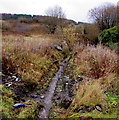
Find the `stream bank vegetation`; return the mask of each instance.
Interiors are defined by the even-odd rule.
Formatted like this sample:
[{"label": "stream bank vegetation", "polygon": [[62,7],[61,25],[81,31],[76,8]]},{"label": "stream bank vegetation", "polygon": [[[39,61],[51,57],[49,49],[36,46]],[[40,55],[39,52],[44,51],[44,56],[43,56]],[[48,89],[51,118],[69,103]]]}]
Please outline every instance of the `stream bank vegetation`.
[{"label": "stream bank vegetation", "polygon": [[[1,86],[0,84],[2,102],[1,109],[3,118],[21,118],[32,119],[36,118],[43,105],[42,103],[38,101],[33,99],[25,100],[26,96],[33,92],[41,94],[42,92],[46,91],[52,78],[58,70],[60,65],[64,58],[70,57],[70,59],[64,73],[62,73],[61,83],[59,82],[58,88],[60,92],[54,95],[59,99],[58,94],[63,94],[63,96],[67,96],[62,92],[68,85],[69,93],[68,100],[66,99],[56,103],[54,102],[50,111],[49,118],[112,118],[119,118],[118,108],[119,100],[118,77],[118,46],[119,26],[115,24],[115,25],[110,28],[103,31],[96,23],[81,23],[77,25],[72,22],[67,20],[63,18],[58,18],[64,20],[59,24],[53,25],[51,20],[57,19],[53,17],[47,17],[42,18],[42,20],[37,18],[40,22],[36,22],[36,18],[30,22],[26,22],[26,21],[31,19],[25,19],[25,22],[24,21],[20,19],[16,20],[3,20],[2,22],[3,26],[2,30],[3,34],[2,39],[2,71],[0,74],[3,77]],[[26,107],[16,108],[12,107],[16,103],[24,103]],[[57,50],[54,46],[59,45],[63,50]],[[47,32],[46,27],[49,23],[50,25],[48,30]],[[64,77],[68,78],[67,83]],[[44,24],[43,20],[48,22],[45,23]]]},{"label": "stream bank vegetation", "polygon": [[[3,70],[2,75],[2,83],[4,84],[4,86],[2,86],[2,92],[4,94],[2,98],[2,103],[3,105],[1,110],[2,110],[2,116],[6,118],[35,118],[37,113],[38,114],[39,107],[37,101],[30,101],[30,103],[27,105],[27,103],[28,101],[25,102],[19,98],[27,96],[28,93],[33,92],[33,91],[42,92],[42,91],[46,91],[52,78],[57,71],[59,66],[60,61],[62,61],[63,60],[63,54],[54,48],[54,46],[56,38],[54,38],[52,36],[48,36],[47,35],[45,37],[41,35],[25,36],[24,35],[19,35],[19,34],[15,35],[14,34],[4,35],[2,39],[3,39],[2,44],[4,45],[2,46],[2,70]],[[24,102],[27,105],[25,108],[18,108],[18,109],[16,109],[11,106],[14,105],[16,102]],[[7,94],[9,94],[10,91],[9,91],[11,89],[13,93],[15,93],[16,97],[13,98],[11,94],[8,97]],[[15,81],[15,79],[12,79],[13,76],[16,76],[18,78],[18,81]],[[4,89],[6,89],[7,91],[6,94],[4,94]],[[15,98],[18,98],[18,100],[16,101],[16,99]],[[57,44],[59,40],[57,39]],[[33,110],[31,109],[32,106]],[[5,107],[5,106],[8,106],[8,107]],[[7,114],[9,114],[8,116]],[[17,115],[18,113],[19,115]],[[13,112],[10,112],[13,111]]]},{"label": "stream bank vegetation", "polygon": [[[117,53],[116,51],[101,45],[94,46],[92,45],[82,46],[81,44],[81,46],[73,51],[73,53],[72,57],[69,62],[69,64],[66,68],[65,71],[65,75],[69,77],[70,78],[69,85],[76,81],[80,81],[73,86],[75,87],[70,88],[73,95],[71,96],[72,102],[67,109],[64,109],[60,104],[52,107],[51,118],[55,112],[55,114],[56,119],[57,118],[85,118],[117,118],[119,113],[118,112],[119,95],[118,82],[118,74],[117,76],[118,68],[118,58]],[[96,109],[96,104],[99,108],[100,109]],[[79,78],[82,77],[81,79]]]}]

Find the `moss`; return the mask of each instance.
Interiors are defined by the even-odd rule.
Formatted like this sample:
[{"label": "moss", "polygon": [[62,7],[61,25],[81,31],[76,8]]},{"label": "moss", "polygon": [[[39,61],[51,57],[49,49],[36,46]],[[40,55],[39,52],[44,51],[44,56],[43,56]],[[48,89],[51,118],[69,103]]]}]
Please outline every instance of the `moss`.
[{"label": "moss", "polygon": [[53,118],[57,119],[55,118],[66,118],[66,109],[62,108],[58,106],[53,105],[51,109],[50,108],[49,117],[50,118],[52,119]]},{"label": "moss", "polygon": [[4,117],[11,118],[12,105],[14,104],[14,100],[11,95],[14,94],[12,92],[3,86],[2,85],[2,90],[3,96],[1,96],[2,98],[2,102],[1,106],[2,116]]},{"label": "moss", "polygon": [[29,118],[34,119],[35,118],[38,112],[37,103],[37,102],[29,100],[30,101],[25,102],[26,106],[26,107],[21,109],[19,114],[16,116],[19,118],[24,118],[29,119],[27,118],[31,119]]},{"label": "moss", "polygon": [[[11,107],[17,102],[14,100],[14,96],[15,96],[12,91],[7,88],[6,89],[4,85],[2,88],[2,97],[1,95],[2,99],[2,103],[0,107],[0,108],[2,112],[2,117],[5,118],[26,118],[27,120],[27,118],[31,119],[29,118],[33,119],[35,118],[39,111],[43,106],[43,105],[42,103],[31,100],[24,102],[25,106],[26,107],[20,108],[15,108]],[[1,84],[0,86],[1,88]]]}]

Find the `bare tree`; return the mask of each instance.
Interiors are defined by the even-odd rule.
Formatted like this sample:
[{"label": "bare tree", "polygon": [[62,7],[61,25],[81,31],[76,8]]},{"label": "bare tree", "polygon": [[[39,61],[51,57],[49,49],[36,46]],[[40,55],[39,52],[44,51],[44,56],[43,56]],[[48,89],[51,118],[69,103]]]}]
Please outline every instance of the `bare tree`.
[{"label": "bare tree", "polygon": [[60,6],[54,6],[53,8],[49,8],[46,10],[46,14],[49,16],[55,17],[58,18],[65,18],[66,17],[65,14]]},{"label": "bare tree", "polygon": [[63,25],[64,21],[65,16],[66,18],[65,14],[60,6],[55,6],[52,8],[48,8],[46,11],[47,16],[49,16],[47,20],[47,25],[49,32],[54,34],[55,30],[56,30],[57,26],[61,26],[59,27],[62,28],[64,24]]},{"label": "bare tree", "polygon": [[116,25],[117,23],[117,7],[115,5],[111,4],[108,3],[107,5],[107,3],[102,6],[100,6],[96,8],[90,10],[89,13],[90,18],[93,19],[94,22],[96,22],[101,30],[107,29],[112,27]]}]

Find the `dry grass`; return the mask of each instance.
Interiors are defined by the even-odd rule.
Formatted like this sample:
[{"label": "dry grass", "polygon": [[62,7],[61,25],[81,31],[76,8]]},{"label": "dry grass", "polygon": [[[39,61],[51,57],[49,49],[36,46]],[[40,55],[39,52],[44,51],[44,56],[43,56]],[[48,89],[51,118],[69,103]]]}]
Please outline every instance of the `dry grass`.
[{"label": "dry grass", "polygon": [[[99,46],[80,46],[76,49],[74,51],[74,55],[70,61],[70,67],[67,68],[67,72],[73,80],[74,80],[78,79],[77,75],[81,75],[85,76],[83,80],[83,81],[80,82],[76,84],[76,85],[72,90],[75,94],[73,98],[73,101],[71,105],[67,110],[68,116],[69,117],[90,116],[94,118],[109,118],[112,116],[115,118],[117,115],[117,110],[116,112],[118,102],[117,101],[117,91],[118,89],[117,84],[118,80],[117,76],[118,66],[118,58],[116,53],[117,52],[106,47],[98,45]],[[91,105],[101,104],[102,108],[103,108],[103,112],[98,112],[100,111],[95,110],[89,113],[85,112],[86,113],[76,112],[78,113],[72,112],[77,108],[79,108],[82,104],[90,106]],[[106,92],[112,92],[112,96],[110,95],[107,96]],[[85,77],[88,78],[93,78],[91,79],[85,79]],[[70,69],[71,66],[72,71],[68,70]],[[115,105],[112,104],[115,103]]]},{"label": "dry grass", "polygon": [[117,56],[116,52],[111,50],[108,48],[98,45],[97,47],[91,46],[87,46],[82,52],[77,54],[77,60],[76,58],[77,64],[81,65],[80,67],[79,65],[78,71],[82,71],[84,75],[94,78],[99,78],[103,76],[107,75],[112,72],[116,73],[118,68],[118,63]]},{"label": "dry grass", "polygon": [[53,48],[53,44],[55,44],[55,40],[57,40],[52,38],[54,37],[47,37],[49,36],[44,37],[41,35],[24,36],[20,35],[4,35],[3,38],[3,44],[2,48],[3,52],[3,61],[2,63],[4,72],[11,72],[15,75],[19,76],[25,83],[32,86],[33,84],[38,85],[41,87],[44,87],[49,84],[48,83],[52,76],[53,76],[54,72],[56,72],[58,68],[58,63],[56,64],[53,63],[55,62],[63,57],[61,52],[59,52]]},{"label": "dry grass", "polygon": [[104,108],[106,105],[106,95],[105,97],[104,92],[102,88],[101,89],[101,85],[99,81],[97,80],[91,80],[93,81],[88,82],[90,81],[84,81],[78,85],[78,90],[76,95],[74,99],[73,100],[72,105],[76,105],[75,106],[74,108],[81,105],[82,104],[88,105],[92,105],[101,104]]},{"label": "dry grass", "polygon": [[[89,102],[90,100],[90,95],[93,96],[93,95],[95,96],[94,101],[96,101],[96,97],[99,98],[97,99],[102,98],[103,94],[101,93],[102,89],[103,91],[107,91],[107,90],[115,92],[115,89],[117,89],[117,85],[116,85],[118,81],[117,80],[118,62],[117,55],[115,51],[111,50],[108,48],[99,45],[95,47],[93,46],[88,46],[83,50],[78,53],[77,53],[76,57],[74,61],[75,67],[74,73],[76,73],[76,75],[82,74],[86,76],[94,79],[93,81],[89,82],[84,82],[85,84],[80,86],[79,89],[79,91],[81,92],[77,93],[81,103],[81,101],[80,97],[81,97],[83,102],[87,99],[85,97],[89,98],[88,99]],[[102,96],[98,96],[96,95],[100,95]],[[84,96],[81,95],[83,94]],[[95,90],[93,90],[94,88]],[[94,91],[94,93],[92,92]],[[84,97],[84,101],[83,99]],[[92,100],[92,97],[91,98]]]}]

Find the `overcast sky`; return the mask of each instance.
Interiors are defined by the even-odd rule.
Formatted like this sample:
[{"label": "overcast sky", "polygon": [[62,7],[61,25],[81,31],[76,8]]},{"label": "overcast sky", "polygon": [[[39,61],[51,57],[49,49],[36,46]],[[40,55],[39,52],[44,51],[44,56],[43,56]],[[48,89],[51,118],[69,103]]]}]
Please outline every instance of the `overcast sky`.
[{"label": "overcast sky", "polygon": [[45,12],[47,8],[52,7],[56,5],[61,6],[62,8],[65,12],[66,16],[68,19],[72,19],[78,22],[79,21],[88,21],[87,15],[89,10],[92,8],[93,8],[101,4],[106,2],[110,2],[116,4],[119,0],[0,0],[0,13],[12,13],[23,14],[40,15],[45,15]]}]

